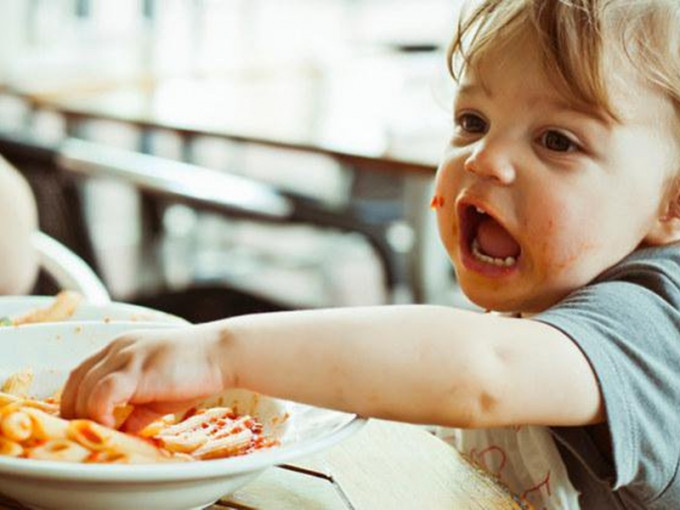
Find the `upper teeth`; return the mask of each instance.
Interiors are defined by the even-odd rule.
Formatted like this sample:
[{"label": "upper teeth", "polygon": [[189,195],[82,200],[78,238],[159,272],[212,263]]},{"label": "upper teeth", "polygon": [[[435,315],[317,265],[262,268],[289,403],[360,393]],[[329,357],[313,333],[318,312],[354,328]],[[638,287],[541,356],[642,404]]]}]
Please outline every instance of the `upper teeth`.
[{"label": "upper teeth", "polygon": [[514,265],[517,261],[516,257],[509,256],[505,258],[498,258],[489,256],[482,252],[478,242],[476,238],[472,241],[472,252],[475,258],[486,263],[491,264],[502,267],[503,266],[508,267]]},{"label": "upper teeth", "polygon": [[481,214],[487,214],[485,213],[487,212],[482,209],[478,207],[475,207],[476,211]]}]

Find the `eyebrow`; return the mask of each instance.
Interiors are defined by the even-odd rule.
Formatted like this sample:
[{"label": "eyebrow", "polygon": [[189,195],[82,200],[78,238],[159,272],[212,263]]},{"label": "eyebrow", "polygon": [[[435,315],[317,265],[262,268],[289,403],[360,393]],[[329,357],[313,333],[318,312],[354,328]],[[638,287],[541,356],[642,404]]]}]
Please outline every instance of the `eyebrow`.
[{"label": "eyebrow", "polygon": [[482,93],[492,98],[493,94],[489,88],[482,84],[470,83],[460,85],[457,89],[457,94],[465,94],[474,95]]},{"label": "eyebrow", "polygon": [[[541,103],[563,111],[576,113],[587,117],[597,122],[603,126],[609,128],[611,124],[606,115],[593,112],[592,108],[586,106],[580,107],[576,104],[561,98],[557,99],[549,96],[537,94],[529,98],[529,103],[532,105]],[[490,98],[494,97],[493,93],[485,84],[471,83],[467,83],[459,86],[456,93],[458,95],[478,95],[483,94]]]}]

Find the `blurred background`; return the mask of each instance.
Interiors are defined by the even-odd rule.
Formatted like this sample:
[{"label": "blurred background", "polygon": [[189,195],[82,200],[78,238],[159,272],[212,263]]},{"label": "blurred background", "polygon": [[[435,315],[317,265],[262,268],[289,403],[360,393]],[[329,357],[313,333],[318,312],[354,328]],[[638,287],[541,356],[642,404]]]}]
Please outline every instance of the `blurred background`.
[{"label": "blurred background", "polygon": [[436,164],[449,136],[452,83],[446,72],[445,52],[462,0],[0,0],[0,152],[27,177],[39,202],[41,228],[84,258],[104,281],[115,299],[150,305],[199,321],[254,311],[409,302],[465,305],[445,254],[437,240],[433,214],[429,207]]}]

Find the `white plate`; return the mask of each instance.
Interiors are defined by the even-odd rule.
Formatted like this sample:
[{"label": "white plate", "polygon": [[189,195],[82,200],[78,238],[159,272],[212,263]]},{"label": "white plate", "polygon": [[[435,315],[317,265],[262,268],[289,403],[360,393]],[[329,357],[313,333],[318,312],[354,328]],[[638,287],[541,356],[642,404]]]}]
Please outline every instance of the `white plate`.
[{"label": "white plate", "polygon": [[[332,445],[359,429],[365,421],[354,415],[283,401],[238,390],[227,392],[221,396],[226,403],[236,402],[240,412],[249,412],[261,420],[268,432],[279,438],[282,445],[243,456],[216,460],[174,464],[134,465],[87,465],[0,457],[0,492],[31,507],[43,509],[115,510],[144,509],[183,510],[205,507],[252,480],[268,467],[296,459]],[[173,327],[167,324],[120,322],[65,322],[14,328],[0,328],[0,380],[26,367],[31,367],[36,374],[34,388],[38,396],[46,396],[60,387],[73,366],[116,336],[131,329]]]},{"label": "white plate", "polygon": [[[159,322],[188,323],[184,319],[164,312],[136,305],[114,302],[98,305],[89,303],[84,300],[77,306],[73,316],[67,320],[72,321],[100,321],[104,322],[117,321],[150,322]],[[12,318],[23,315],[37,309],[46,307],[54,302],[54,297],[48,296],[0,296],[0,318],[5,317]]]}]

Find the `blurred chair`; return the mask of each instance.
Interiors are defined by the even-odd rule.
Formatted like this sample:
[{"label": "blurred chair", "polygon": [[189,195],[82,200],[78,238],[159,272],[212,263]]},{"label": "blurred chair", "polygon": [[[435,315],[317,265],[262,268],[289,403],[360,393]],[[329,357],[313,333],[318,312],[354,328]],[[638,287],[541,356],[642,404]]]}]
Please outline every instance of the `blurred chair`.
[{"label": "blurred chair", "polygon": [[31,240],[38,254],[41,268],[53,281],[61,289],[78,291],[92,304],[105,304],[111,301],[107,289],[99,278],[83,259],[56,240],[41,232],[36,232]]}]

